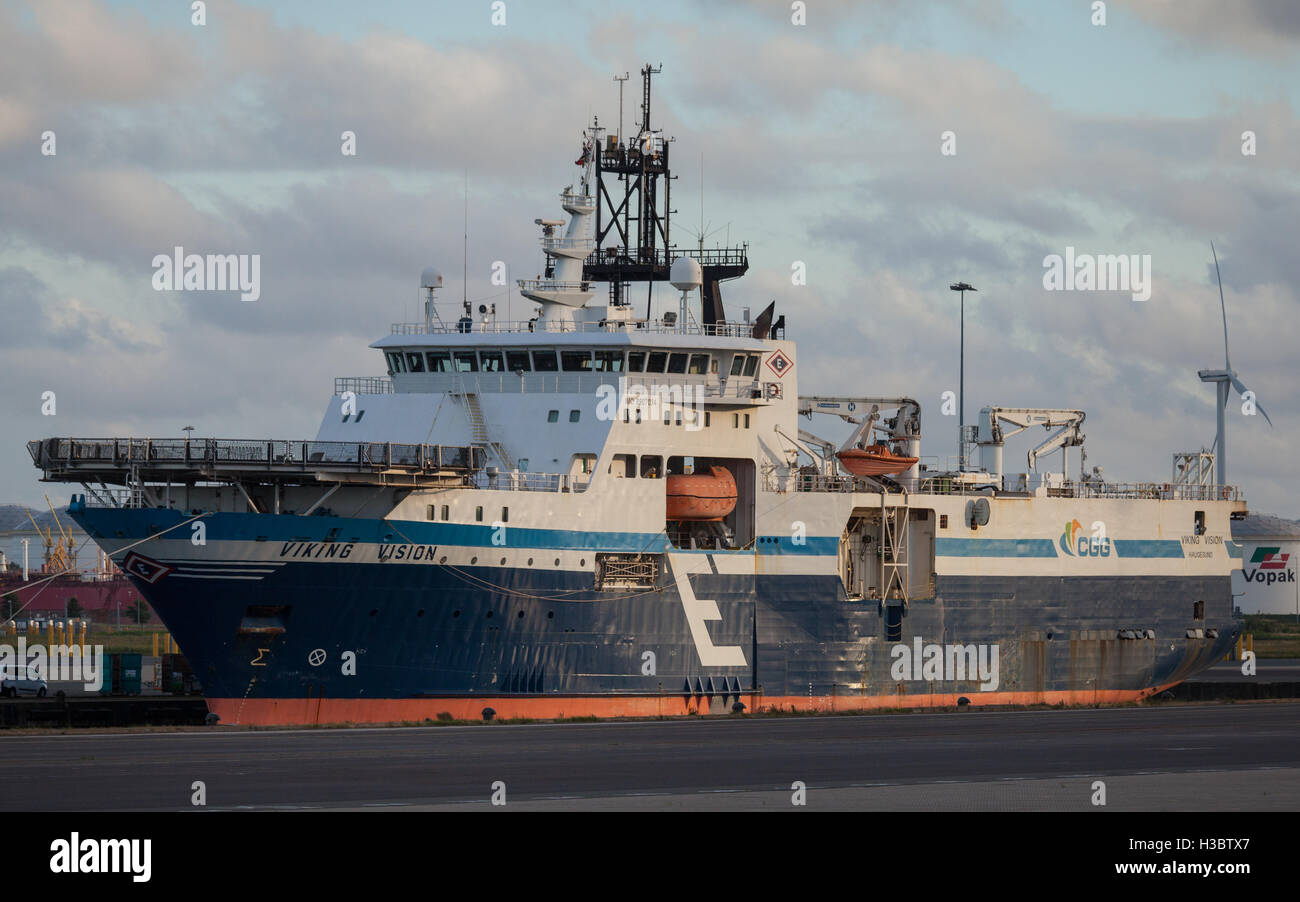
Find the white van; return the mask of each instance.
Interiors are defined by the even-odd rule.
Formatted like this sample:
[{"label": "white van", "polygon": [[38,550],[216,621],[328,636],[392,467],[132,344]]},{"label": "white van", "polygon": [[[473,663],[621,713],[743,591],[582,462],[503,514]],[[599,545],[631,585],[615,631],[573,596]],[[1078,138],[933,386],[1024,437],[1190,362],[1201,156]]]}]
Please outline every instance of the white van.
[{"label": "white van", "polygon": [[12,698],[20,694],[27,694],[45,698],[48,689],[46,681],[40,676],[36,668],[19,665],[4,665],[0,670],[0,695]]}]

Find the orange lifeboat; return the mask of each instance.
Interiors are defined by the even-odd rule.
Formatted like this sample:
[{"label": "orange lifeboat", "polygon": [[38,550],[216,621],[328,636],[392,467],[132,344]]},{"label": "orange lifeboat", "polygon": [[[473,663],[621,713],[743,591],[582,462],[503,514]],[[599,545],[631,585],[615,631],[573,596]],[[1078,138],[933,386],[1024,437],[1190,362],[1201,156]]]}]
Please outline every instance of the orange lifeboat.
[{"label": "orange lifeboat", "polygon": [[737,488],[733,475],[724,467],[712,466],[708,474],[677,475],[669,476],[666,481],[667,509],[666,519],[672,521],[720,521],[735,509],[737,501]]},{"label": "orange lifeboat", "polygon": [[919,457],[906,457],[892,453],[888,447],[882,444],[872,444],[863,449],[851,449],[839,452],[836,456],[848,472],[856,476],[873,476],[898,474],[918,463]]}]

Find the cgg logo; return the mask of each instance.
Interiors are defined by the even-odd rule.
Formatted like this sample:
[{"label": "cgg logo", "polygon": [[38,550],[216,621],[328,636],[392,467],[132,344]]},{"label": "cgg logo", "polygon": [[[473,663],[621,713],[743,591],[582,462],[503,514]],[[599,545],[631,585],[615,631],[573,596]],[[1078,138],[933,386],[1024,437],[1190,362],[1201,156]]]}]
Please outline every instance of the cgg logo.
[{"label": "cgg logo", "polygon": [[1059,540],[1059,544],[1062,550],[1071,556],[1084,557],[1111,557],[1111,541],[1104,533],[1104,529],[1097,530],[1098,524],[1094,524],[1094,535],[1082,534],[1082,524],[1076,519],[1067,523],[1064,531]]}]

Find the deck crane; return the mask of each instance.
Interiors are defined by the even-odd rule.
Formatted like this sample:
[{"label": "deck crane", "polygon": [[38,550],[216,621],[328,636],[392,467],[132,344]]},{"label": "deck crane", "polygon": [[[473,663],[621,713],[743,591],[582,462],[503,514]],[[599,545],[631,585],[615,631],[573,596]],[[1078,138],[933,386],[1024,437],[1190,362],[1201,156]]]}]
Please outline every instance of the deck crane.
[{"label": "deck crane", "polygon": [[[871,443],[871,434],[873,430],[887,433],[889,442],[899,444],[907,457],[918,457],[921,434],[921,410],[918,401],[904,397],[870,397],[800,396],[798,400],[798,413],[808,417],[815,413],[837,416],[857,427],[840,449],[841,452]],[[906,479],[916,479],[918,468],[914,465],[901,476]],[[892,409],[898,411],[893,417],[882,417],[880,412]]]},{"label": "deck crane", "polygon": [[1001,485],[1003,474],[1002,452],[1005,439],[1035,426],[1040,426],[1047,430],[1056,429],[1054,433],[1027,453],[1028,469],[1035,470],[1038,457],[1060,449],[1062,453],[1062,478],[1068,478],[1068,447],[1082,447],[1085,436],[1079,431],[1087,415],[1081,410],[1026,408],[985,407],[980,412],[975,441],[980,450],[980,458],[983,468],[995,477],[995,482]]}]

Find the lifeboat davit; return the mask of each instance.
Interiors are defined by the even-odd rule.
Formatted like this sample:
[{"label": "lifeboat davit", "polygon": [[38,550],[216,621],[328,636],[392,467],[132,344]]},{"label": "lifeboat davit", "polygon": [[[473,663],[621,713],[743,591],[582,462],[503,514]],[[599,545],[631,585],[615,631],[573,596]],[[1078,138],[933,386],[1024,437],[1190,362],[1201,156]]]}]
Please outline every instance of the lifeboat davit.
[{"label": "lifeboat davit", "polygon": [[890,475],[901,473],[918,463],[919,457],[908,457],[894,454],[884,444],[872,444],[863,449],[851,449],[839,452],[836,457],[848,472],[856,476],[867,476]]},{"label": "lifeboat davit", "polygon": [[667,503],[666,508],[666,519],[678,521],[718,521],[729,515],[735,509],[737,501],[737,487],[732,473],[724,467],[712,466],[707,474],[678,475],[668,476],[666,482]]}]

